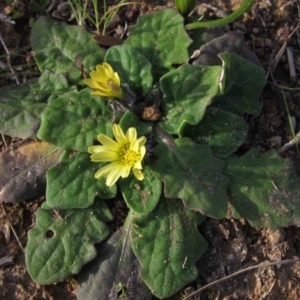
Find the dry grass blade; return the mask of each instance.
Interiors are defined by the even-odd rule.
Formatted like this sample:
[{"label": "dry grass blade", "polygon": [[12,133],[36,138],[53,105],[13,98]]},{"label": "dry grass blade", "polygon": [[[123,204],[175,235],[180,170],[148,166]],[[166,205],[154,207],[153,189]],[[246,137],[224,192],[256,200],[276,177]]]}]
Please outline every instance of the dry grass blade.
[{"label": "dry grass blade", "polygon": [[[272,60],[272,55],[273,57],[274,52],[272,53],[270,61],[270,65],[269,70],[267,74],[267,79],[270,72],[274,72],[281,58],[287,47],[287,43],[294,34],[295,32],[296,34],[299,28],[299,21],[298,23],[294,30],[289,34],[284,43],[278,52],[274,60]],[[298,6],[298,15],[299,13],[299,4]],[[286,26],[287,25],[283,26],[286,27]],[[278,37],[277,41],[279,39]],[[284,28],[283,31],[284,33]]]},{"label": "dry grass blade", "polygon": [[4,203],[2,202],[1,201],[2,206],[8,221],[11,229],[20,247],[25,254],[25,251],[21,243],[15,230],[14,229],[14,228],[11,223],[9,217]]},{"label": "dry grass blade", "polygon": [[196,295],[206,289],[212,286],[231,278],[245,272],[249,272],[248,271],[260,268],[263,268],[279,264],[284,264],[295,263],[300,262],[300,259],[286,259],[288,260],[284,260],[275,262],[261,263],[261,264],[249,267],[246,268],[238,271],[232,274],[215,281],[208,284],[203,287],[192,293],[186,297],[181,300],[186,300],[191,298],[191,297]]},{"label": "dry grass blade", "polygon": [[296,76],[296,71],[295,66],[293,53],[293,49],[291,47],[287,47],[286,49],[288,61],[289,67],[290,76],[291,78],[295,78]]},{"label": "dry grass blade", "polygon": [[13,75],[17,84],[21,84],[20,83],[16,74],[14,71],[14,70],[11,65],[10,58],[10,53],[3,39],[1,33],[0,36],[0,41],[4,49],[7,54],[7,64],[9,67],[9,68]]}]

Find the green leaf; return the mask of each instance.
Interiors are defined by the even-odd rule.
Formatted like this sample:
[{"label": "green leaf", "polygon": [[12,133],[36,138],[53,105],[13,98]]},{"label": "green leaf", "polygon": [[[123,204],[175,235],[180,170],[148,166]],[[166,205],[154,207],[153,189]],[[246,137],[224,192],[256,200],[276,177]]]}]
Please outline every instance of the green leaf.
[{"label": "green leaf", "polygon": [[45,174],[48,168],[57,163],[62,153],[62,151],[54,146],[44,142],[34,142],[22,141],[6,149],[0,153],[0,167],[1,171],[0,178],[0,202],[16,202],[25,200],[39,196],[45,193],[46,179]]},{"label": "green leaf", "polygon": [[141,181],[137,180],[133,175],[118,181],[123,196],[125,200],[127,205],[132,211],[136,213],[145,215],[151,212],[156,206],[160,198],[162,189],[162,182],[154,176],[152,171],[149,166],[145,166],[142,171],[144,175],[145,179]]},{"label": "green leaf", "polygon": [[92,97],[90,94],[90,89],[86,88],[79,92],[73,92],[65,93],[60,97],[51,101],[45,110],[42,115],[42,124],[37,134],[38,138],[53,144],[61,148],[68,150],[74,150],[82,152],[87,152],[87,148],[92,145],[98,134],[102,133],[111,136],[112,134],[112,127],[114,119],[114,114],[107,101],[104,100],[99,97]]},{"label": "green leaf", "polygon": [[26,264],[28,272],[32,279],[41,284],[51,284],[65,279],[72,274],[77,274],[80,270],[82,266],[94,258],[97,254],[93,244],[101,242],[109,235],[109,231],[104,222],[111,221],[112,217],[104,203],[100,200],[96,205],[86,209],[63,210],[62,211],[38,209],[36,219],[36,226],[28,232],[28,243],[26,249]]},{"label": "green leaf", "polygon": [[126,84],[129,85],[130,89],[137,94],[147,95],[152,88],[153,82],[151,71],[151,65],[148,59],[145,58],[142,54],[131,47],[126,45],[112,47],[108,50],[105,57],[105,61],[109,63],[113,67],[114,71],[118,73],[121,79],[121,83],[122,85]]},{"label": "green leaf", "polygon": [[106,242],[102,244],[97,258],[84,267],[79,276],[79,280],[80,284],[77,293],[78,300],[93,300],[116,299],[122,299],[121,296],[120,284],[124,287],[126,300],[148,300],[152,299],[152,294],[140,277],[140,266],[131,249],[131,242],[128,238],[128,229],[121,228]]},{"label": "green leaf", "polygon": [[202,120],[196,126],[189,125],[185,125],[180,135],[191,137],[195,141],[202,144],[206,144],[210,145],[213,153],[216,157],[226,158],[233,153],[244,143],[247,136],[248,128],[247,124],[242,117],[219,109],[214,107],[208,107]]},{"label": "green leaf", "polygon": [[272,150],[262,155],[258,150],[253,148],[241,157],[233,156],[228,158],[223,172],[230,178],[229,187],[230,202],[232,206],[233,216],[236,218],[246,218],[252,226],[262,226],[272,228],[276,228],[287,227],[293,225],[300,226],[300,193],[299,186],[300,182],[289,160],[280,158],[276,152]]},{"label": "green leaf", "polygon": [[79,153],[68,151],[66,151],[62,157],[60,163],[56,166],[52,167],[47,173],[47,185],[46,194],[47,204],[51,207],[60,209],[85,208],[93,204],[95,197],[96,196],[102,199],[109,199],[115,197],[117,191],[115,185],[111,188],[106,186],[105,179],[98,180],[94,178],[94,175],[99,168],[99,164],[94,163],[90,161],[90,154],[86,153]]},{"label": "green leaf", "polygon": [[242,116],[246,113],[253,115],[258,115],[261,109],[261,105],[259,99],[262,90],[266,83],[266,79],[261,69],[252,63],[234,53],[224,53],[219,55],[223,62],[224,74],[222,91],[225,93],[214,98],[212,105],[222,109]]},{"label": "green leaf", "polygon": [[155,148],[154,152],[159,158],[153,167],[154,173],[159,179],[163,181],[165,185],[164,191],[166,198],[178,198],[182,199],[185,206],[190,209],[199,211],[204,215],[210,216],[218,219],[225,218],[227,211],[227,194],[226,192],[228,180],[222,173],[224,165],[224,161],[212,155],[209,145],[201,145],[192,143],[189,138],[179,138],[174,141],[172,138],[165,136],[163,141]]},{"label": "green leaf", "polygon": [[124,43],[133,47],[147,58],[151,62],[154,80],[157,81],[163,74],[172,69],[172,65],[177,64],[182,64],[186,62],[188,58],[188,53],[187,49],[191,41],[184,28],[183,18],[174,9],[166,9],[141,16],[138,20],[137,24],[130,29],[130,34],[128,38]]},{"label": "green leaf", "polygon": [[194,264],[201,256],[205,252],[207,243],[197,229],[197,225],[205,219],[200,214],[184,208],[181,202],[177,199],[168,199],[162,198],[154,211],[146,216],[138,216],[134,217],[131,229],[132,243],[132,248],[141,265],[141,274],[142,278],[148,286],[153,294],[161,299],[172,295],[197,277],[197,270]]},{"label": "green leaf", "polygon": [[[61,73],[76,73],[78,78],[80,75],[80,68],[74,63],[78,57],[82,57],[82,62],[85,70],[88,71],[95,69],[96,64],[102,63],[104,57],[105,51],[92,39],[92,35],[87,32],[83,26],[71,26],[66,24],[44,16],[42,16],[33,25],[31,33],[30,40],[36,62],[41,71],[48,69],[56,73]],[[77,77],[73,74],[72,74],[72,77]]]},{"label": "green leaf", "polygon": [[149,134],[152,130],[153,124],[152,122],[145,122],[140,120],[132,111],[129,110],[124,113],[124,114],[121,118],[119,124],[124,132],[126,132],[128,128],[133,127],[135,127],[137,131],[137,135],[138,137],[140,136]]},{"label": "green leaf", "polygon": [[213,97],[218,93],[219,87],[219,82],[221,74],[221,67],[217,66],[202,66],[184,65],[178,69],[170,72],[163,76],[160,81],[162,90],[164,94],[162,102],[162,108],[165,114],[165,121],[161,122],[161,127],[170,134],[177,134],[181,126],[186,122],[192,125],[196,125],[203,117],[207,106],[211,103]]},{"label": "green leaf", "polygon": [[70,89],[75,89],[75,87],[71,87],[65,76],[62,74],[58,74],[48,70],[45,70],[41,75],[38,80],[38,90],[34,89],[31,92],[31,96],[34,95],[40,99],[39,101],[45,101],[46,97],[46,94],[51,96],[51,98],[57,97],[58,96],[67,91],[70,91]]},{"label": "green leaf", "polygon": [[29,138],[35,138],[37,130],[40,125],[41,120],[40,116],[46,106],[47,101],[51,98],[53,98],[70,88],[65,78],[62,74],[55,74],[49,71],[45,71],[39,79],[34,79],[26,83],[18,85],[8,86],[0,89],[0,132],[3,134],[24,139]]}]

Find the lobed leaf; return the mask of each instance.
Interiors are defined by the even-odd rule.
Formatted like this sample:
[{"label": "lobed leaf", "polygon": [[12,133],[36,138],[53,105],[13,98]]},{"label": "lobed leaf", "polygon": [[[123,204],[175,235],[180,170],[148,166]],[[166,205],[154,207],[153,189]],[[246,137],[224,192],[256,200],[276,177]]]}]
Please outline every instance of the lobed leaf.
[{"label": "lobed leaf", "polygon": [[30,42],[37,65],[41,71],[48,69],[56,73],[67,73],[68,76],[72,73],[73,78],[80,78],[80,66],[76,66],[76,59],[81,58],[85,71],[90,71],[95,68],[96,64],[102,63],[104,57],[105,51],[92,39],[92,35],[82,26],[73,26],[69,25],[64,22],[60,22],[45,16],[42,16],[34,23],[31,31]]},{"label": "lobed leaf", "polygon": [[212,99],[219,92],[219,82],[221,74],[221,67],[217,66],[202,66],[184,65],[176,70],[169,72],[160,79],[161,89],[164,94],[162,101],[162,108],[165,114],[164,120],[159,124],[163,129],[170,134],[178,134],[180,128],[185,122],[195,126],[203,117],[207,106],[211,103]]},{"label": "lobed leaf", "polygon": [[25,255],[27,269],[29,274],[33,280],[41,284],[51,284],[65,279],[72,274],[77,274],[80,270],[82,266],[94,258],[97,254],[93,244],[101,242],[109,235],[109,231],[104,222],[111,221],[112,216],[104,203],[100,201],[90,207],[85,209],[61,210],[62,211],[43,209],[38,209],[36,216],[36,226],[28,232],[28,242]]},{"label": "lobed leaf", "polygon": [[181,136],[191,137],[195,141],[202,144],[206,144],[210,145],[214,155],[221,158],[226,158],[233,153],[244,143],[247,136],[248,126],[242,117],[232,113],[213,107],[208,107],[202,120],[196,125],[187,125],[182,129]]},{"label": "lobed leaf", "polygon": [[159,179],[154,176],[152,171],[149,166],[145,166],[142,171],[144,175],[145,179],[141,181],[137,180],[134,176],[130,176],[126,178],[119,180],[118,184],[119,184],[122,194],[127,205],[134,213],[145,215],[150,213],[156,206],[160,198],[162,189],[162,183]]},{"label": "lobed leaf", "polygon": [[124,43],[133,47],[149,60],[152,65],[152,69],[154,81],[157,81],[163,74],[172,69],[172,65],[177,64],[182,64],[186,62],[188,58],[188,53],[187,49],[191,41],[184,28],[184,21],[181,15],[173,9],[166,9],[141,16],[138,20],[136,25],[131,28],[129,37]]},{"label": "lobed leaf", "polygon": [[1,171],[0,182],[0,201],[7,202],[16,202],[25,200],[39,196],[44,193],[46,185],[46,170],[57,163],[62,153],[62,151],[54,146],[44,142],[33,142],[23,141],[15,145],[12,145],[0,153],[0,167]]},{"label": "lobed leaf", "polygon": [[229,192],[233,215],[236,218],[246,218],[252,226],[262,226],[272,228],[279,228],[294,225],[299,226],[300,222],[300,201],[299,180],[289,160],[280,158],[276,152],[272,150],[264,154],[260,154],[259,150],[253,148],[241,157],[233,156],[229,157],[226,161],[224,172],[229,178]]},{"label": "lobed leaf", "polygon": [[198,273],[194,264],[201,256],[205,252],[207,243],[197,229],[197,225],[203,221],[204,217],[197,213],[184,208],[181,202],[177,199],[168,199],[162,198],[155,210],[146,216],[135,216],[133,220],[133,225],[131,228],[132,244],[132,248],[141,265],[141,276],[150,289],[153,294],[161,299],[171,296],[188,283],[195,279]]},{"label": "lobed leaf", "polygon": [[224,53],[219,55],[223,62],[224,75],[223,82],[223,95],[220,95],[214,98],[212,106],[217,107],[226,111],[234,113],[242,116],[246,113],[253,115],[257,115],[261,112],[261,107],[259,99],[262,90],[266,83],[266,79],[261,69],[254,64],[234,53]]},{"label": "lobed leaf", "polygon": [[161,141],[155,149],[154,152],[158,159],[153,167],[154,175],[164,182],[164,193],[167,198],[178,198],[182,199],[185,206],[189,209],[200,211],[204,215],[219,219],[224,218],[227,212],[227,189],[228,179],[222,173],[224,165],[224,161],[214,156],[211,151],[209,146],[192,143],[189,138],[181,138],[174,140],[172,138],[165,136],[163,141]]},{"label": "lobed leaf", "polygon": [[116,186],[110,187],[106,186],[105,179],[97,180],[93,177],[98,169],[99,165],[90,161],[90,155],[87,153],[78,153],[70,151],[66,151],[62,157],[59,164],[51,168],[47,173],[47,185],[46,194],[47,204],[51,207],[59,209],[85,208],[92,205],[96,196],[102,199],[109,199],[115,197],[117,191]]},{"label": "lobed leaf", "polygon": [[55,74],[47,70],[42,73],[39,79],[34,79],[26,83],[18,85],[8,86],[0,89],[0,128],[1,133],[7,135],[24,139],[29,138],[36,138],[36,134],[41,122],[41,114],[46,107],[46,103],[51,99],[55,98],[58,95],[70,89],[70,87],[66,79],[63,74]]},{"label": "lobed leaf", "polygon": [[51,101],[43,113],[41,126],[37,134],[38,138],[53,144],[61,148],[68,150],[74,150],[82,152],[87,152],[88,147],[92,145],[98,134],[102,133],[111,136],[112,134],[112,127],[115,116],[113,111],[108,104],[108,102],[99,97],[92,97],[90,94],[90,89],[86,88],[78,92],[71,92],[63,94],[58,98]]},{"label": "lobed leaf", "polygon": [[[102,299],[117,300],[124,297],[127,300],[136,300],[138,296],[138,300],[148,300],[152,299],[152,294],[140,277],[140,266],[131,248],[131,242],[128,233],[129,228],[122,228],[115,232],[108,241],[102,244],[97,258],[84,267],[79,276],[80,287],[77,290],[77,296],[79,300],[104,300]],[[123,297],[120,285],[124,286],[124,291],[125,295]]]}]

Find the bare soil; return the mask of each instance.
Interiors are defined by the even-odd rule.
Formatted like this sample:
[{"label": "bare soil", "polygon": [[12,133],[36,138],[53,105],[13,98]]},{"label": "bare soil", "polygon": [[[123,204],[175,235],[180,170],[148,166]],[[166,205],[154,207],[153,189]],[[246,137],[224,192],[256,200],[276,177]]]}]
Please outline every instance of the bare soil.
[{"label": "bare soil", "polygon": [[[257,54],[262,65],[268,73],[268,83],[262,95],[262,114],[255,118],[249,116],[247,120],[250,126],[249,138],[243,149],[254,146],[264,152],[272,148],[278,149],[293,138],[288,122],[286,108],[278,84],[290,88],[298,88],[300,81],[299,77],[300,59],[299,53],[300,35],[298,27],[299,19],[299,1],[277,0],[264,0],[255,2],[250,11],[237,21],[225,27],[225,31],[236,30],[244,32],[249,48]],[[244,220],[225,219],[220,221],[208,219],[199,228],[209,243],[208,249],[197,264],[199,271],[199,278],[170,299],[180,299],[194,290],[244,268],[262,263],[278,261],[287,259],[300,258],[300,228],[292,227],[275,230],[264,228],[253,228]],[[0,204],[0,300],[52,299],[57,300],[62,299],[69,300],[76,299],[75,292],[77,286],[76,275],[62,283],[46,286],[42,286],[32,281],[26,271],[23,249],[26,247],[28,230],[34,226],[36,210],[44,200],[44,196],[30,201],[14,204]],[[300,263],[287,263],[251,270],[217,284],[197,295],[192,299],[242,299],[247,300],[273,299],[300,300]],[[30,18],[36,19],[38,14],[29,9],[28,1],[24,0],[19,2],[17,9],[22,15],[16,20],[16,24],[10,24],[0,19],[0,33],[11,55],[8,62],[4,49],[0,45],[0,63],[9,63],[13,66],[28,65],[26,70],[37,71],[32,64],[29,47]],[[118,31],[118,25],[124,27],[125,22],[134,23],[139,14],[173,5],[171,1],[148,1],[152,5],[130,6],[122,8],[112,23],[110,34]],[[211,18],[236,9],[241,1],[216,1],[201,1],[211,6],[199,5],[197,11]],[[295,132],[299,132],[300,104],[300,95],[299,90],[283,89],[289,110],[295,122]],[[9,71],[0,69],[0,87],[15,83],[15,77]],[[280,154],[293,160],[296,170],[300,175],[300,161],[294,148]],[[114,228],[123,223],[119,212],[125,209],[121,202],[113,204],[112,210],[116,217]],[[0,141],[0,151],[17,140],[10,137],[1,136]],[[297,76],[292,76],[293,67],[287,58],[286,47],[293,53],[293,60]],[[22,83],[24,69],[18,67],[14,72]],[[7,10],[9,5],[0,1],[0,14]],[[108,1],[113,5],[119,1]],[[283,54],[279,55],[282,48]]]}]

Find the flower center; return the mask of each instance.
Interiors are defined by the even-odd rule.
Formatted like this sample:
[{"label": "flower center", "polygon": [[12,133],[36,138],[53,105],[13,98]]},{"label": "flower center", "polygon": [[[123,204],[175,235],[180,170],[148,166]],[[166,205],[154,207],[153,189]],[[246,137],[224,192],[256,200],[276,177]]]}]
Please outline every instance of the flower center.
[{"label": "flower center", "polygon": [[120,151],[119,153],[120,157],[120,161],[125,165],[130,166],[132,166],[141,159],[141,157],[140,153],[138,153],[129,149],[129,144],[128,146],[124,146]]}]

